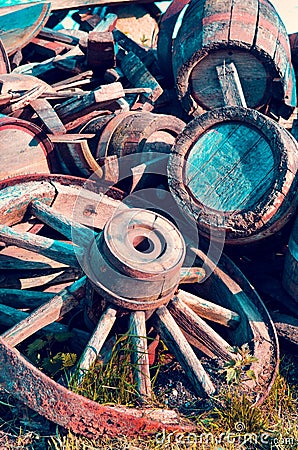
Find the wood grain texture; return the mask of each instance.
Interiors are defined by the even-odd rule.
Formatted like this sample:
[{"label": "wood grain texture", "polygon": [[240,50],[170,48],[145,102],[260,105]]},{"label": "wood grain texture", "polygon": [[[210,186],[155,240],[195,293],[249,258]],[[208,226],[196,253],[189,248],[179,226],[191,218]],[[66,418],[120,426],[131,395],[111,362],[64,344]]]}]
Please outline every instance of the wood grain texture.
[{"label": "wood grain texture", "polygon": [[78,364],[78,368],[80,372],[78,378],[78,383],[81,383],[83,381],[84,377],[88,371],[95,362],[98,357],[101,350],[109,334],[116,319],[117,310],[114,306],[109,306],[103,313],[90,339],[81,356]]},{"label": "wood grain texture", "polygon": [[296,302],[298,302],[298,218],[293,227],[290,238],[288,246],[288,250],[286,255],[283,274],[283,285],[287,292],[293,297]]},{"label": "wood grain texture", "polygon": [[84,276],[69,287],[61,291],[58,295],[54,296],[51,300],[37,309],[23,320],[1,335],[10,346],[15,346],[39,330],[59,319],[65,314],[79,304],[84,295],[85,284],[86,282],[86,277]]},{"label": "wood grain texture", "polygon": [[147,398],[151,398],[152,393],[151,388],[151,381],[149,367],[149,357],[147,345],[147,341],[146,320],[144,311],[133,311],[130,315],[130,325],[129,332],[131,336],[133,351],[132,358],[132,362],[134,365],[134,375],[136,382],[138,391],[140,395],[144,400]]},{"label": "wood grain texture", "polygon": [[172,300],[168,306],[169,311],[187,337],[190,344],[204,352],[204,346],[217,357],[225,361],[232,359],[232,354],[229,350],[231,345],[216,332],[185,303],[177,296]]},{"label": "wood grain texture", "polygon": [[226,243],[235,244],[261,239],[274,233],[286,223],[294,212],[296,201],[298,158],[298,150],[297,143],[289,133],[275,123],[256,111],[240,107],[225,107],[204,114],[190,122],[179,135],[173,147],[168,166],[169,186],[175,197],[185,211],[198,221],[200,232],[206,235],[213,231],[226,233]]},{"label": "wood grain texture", "polygon": [[203,367],[187,341],[179,327],[166,307],[162,306],[155,311],[154,321],[155,319],[155,324],[161,335],[182,366],[195,389],[200,395],[203,393],[210,395],[214,393],[215,389],[209,376]]},{"label": "wood grain texture", "polygon": [[[286,92],[289,75],[286,69],[290,61],[288,38],[281,20],[268,0],[249,0],[245,2],[238,0],[229,1],[203,0],[194,0],[188,7],[182,20],[182,24],[173,45],[172,65],[179,98],[188,113],[198,115],[204,111],[224,105],[215,69],[219,65],[234,63],[237,69],[248,107],[259,109],[270,103],[270,91],[274,92],[278,102],[283,102],[286,96]],[[286,115],[286,111],[280,110],[280,114]]]},{"label": "wood grain texture", "polygon": [[6,6],[2,1],[0,11],[0,37],[6,50],[9,55],[13,54],[17,49],[22,48],[36,36],[46,21],[50,14],[51,3],[43,3],[39,2],[31,5],[24,5],[20,8],[14,9],[13,10],[4,8]]}]

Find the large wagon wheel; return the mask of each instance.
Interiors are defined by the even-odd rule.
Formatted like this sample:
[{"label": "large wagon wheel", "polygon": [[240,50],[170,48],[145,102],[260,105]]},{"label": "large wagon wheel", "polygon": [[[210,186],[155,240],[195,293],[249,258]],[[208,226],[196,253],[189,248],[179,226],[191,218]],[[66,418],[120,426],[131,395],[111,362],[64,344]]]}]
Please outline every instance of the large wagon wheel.
[{"label": "large wagon wheel", "polygon": [[[83,379],[98,355],[113,326],[123,311],[128,315],[132,341],[136,383],[141,400],[147,400],[152,395],[147,344],[146,318],[149,318],[182,366],[194,388],[200,394],[212,395],[215,391],[212,379],[200,362],[193,348],[197,348],[211,358],[230,359],[229,343],[237,346],[249,341],[253,353],[259,360],[252,365],[257,377],[250,387],[253,392],[258,386],[259,397],[254,399],[260,403],[266,396],[275,378],[278,359],[278,346],[273,325],[263,304],[242,275],[225,256],[216,268],[199,249],[191,249],[197,256],[196,262],[199,268],[204,260],[213,272],[206,282],[197,284],[197,296],[178,288],[180,283],[190,283],[200,278],[201,271],[196,268],[182,268],[186,249],[182,235],[171,222],[155,212],[126,207],[120,200],[105,195],[94,185],[83,186],[83,180],[72,177],[42,176],[31,176],[23,179],[2,181],[0,207],[1,227],[0,240],[8,245],[0,261],[7,271],[17,260],[17,248],[24,249],[78,270],[84,269],[79,278],[49,300],[45,292],[39,294],[44,303],[27,315],[10,306],[1,305],[0,324],[6,328],[0,339],[1,382],[3,387],[37,412],[60,425],[87,436],[98,436],[104,433],[114,435],[121,428],[122,434],[150,434],[160,429],[188,431],[192,427],[178,418],[175,412],[148,408],[132,408],[101,405],[72,392],[48,377],[26,360],[15,347],[44,327],[51,327],[52,331],[61,330],[60,319],[85,299],[90,284],[106,301],[106,307],[82,353],[78,367],[79,379]],[[15,225],[33,216],[64,236],[68,242],[16,230]],[[18,308],[30,306],[30,298],[36,299],[36,292],[25,290],[1,290],[2,303],[8,303],[10,298],[18,299]],[[203,319],[211,319],[227,331],[227,341]],[[198,295],[211,295],[216,303],[209,303],[201,299]],[[17,324],[9,323],[8,316],[17,318]],[[84,340],[84,333],[77,331],[78,339]],[[70,211],[75,211],[76,222],[71,217]]]}]

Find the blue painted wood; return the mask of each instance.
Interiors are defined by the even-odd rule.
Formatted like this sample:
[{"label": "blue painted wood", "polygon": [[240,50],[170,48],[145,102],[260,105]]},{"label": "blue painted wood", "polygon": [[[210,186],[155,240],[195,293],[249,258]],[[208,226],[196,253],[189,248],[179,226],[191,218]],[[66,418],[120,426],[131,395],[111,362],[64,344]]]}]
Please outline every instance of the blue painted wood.
[{"label": "blue painted wood", "polygon": [[[274,181],[274,160],[270,144],[261,134],[259,130],[245,124],[229,123],[222,123],[213,127],[204,134],[198,140],[190,151],[187,161],[188,162],[185,174],[188,186],[193,195],[206,206],[223,211],[236,210],[248,200],[251,204],[256,198],[260,199]],[[259,163],[266,160],[266,165]]]},{"label": "blue painted wood", "polygon": [[41,28],[42,28],[50,13],[51,3],[40,2],[32,5],[27,5],[18,9],[12,8],[11,13],[4,10],[5,14],[2,14],[3,10],[2,7],[14,5],[14,0],[1,0],[0,17],[0,37],[8,54],[11,54],[18,49],[23,47],[32,40],[32,38],[36,36]]}]

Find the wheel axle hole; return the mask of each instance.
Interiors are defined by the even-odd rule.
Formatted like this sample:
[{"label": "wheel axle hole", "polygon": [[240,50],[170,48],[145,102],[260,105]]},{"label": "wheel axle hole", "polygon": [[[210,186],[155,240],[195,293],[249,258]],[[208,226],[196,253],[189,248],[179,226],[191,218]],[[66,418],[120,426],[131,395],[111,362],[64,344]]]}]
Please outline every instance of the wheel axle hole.
[{"label": "wheel axle hole", "polygon": [[133,246],[138,252],[143,253],[150,253],[152,252],[154,248],[154,244],[152,240],[149,238],[145,236],[136,236],[133,240]]}]

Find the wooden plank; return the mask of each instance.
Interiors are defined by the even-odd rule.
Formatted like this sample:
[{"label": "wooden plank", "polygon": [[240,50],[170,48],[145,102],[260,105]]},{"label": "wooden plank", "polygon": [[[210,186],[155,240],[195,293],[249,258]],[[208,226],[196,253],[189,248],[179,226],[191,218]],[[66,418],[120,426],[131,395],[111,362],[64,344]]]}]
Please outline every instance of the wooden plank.
[{"label": "wooden plank", "polygon": [[146,320],[144,311],[133,311],[130,315],[130,324],[129,328],[130,338],[132,341],[133,352],[132,357],[132,362],[134,365],[134,376],[136,380],[138,392],[143,399],[150,398],[152,394],[151,387],[151,383],[149,367],[149,357],[147,344]]},{"label": "wooden plank", "polygon": [[74,46],[79,44],[80,40],[76,37],[63,32],[64,31],[57,31],[50,28],[44,27],[40,30],[38,37],[59,42]]},{"label": "wooden plank", "polygon": [[[228,42],[229,36],[229,29],[231,17],[232,9],[234,1],[232,0],[211,0],[203,2],[204,8],[202,20],[202,25],[203,29],[202,34],[202,42],[203,46],[212,46],[216,43],[224,43]],[[195,13],[192,19],[193,21],[197,20]],[[190,10],[185,14],[191,14]]]},{"label": "wooden plank", "polygon": [[241,41],[249,50],[253,46],[255,38],[256,33],[258,29],[258,22],[259,0],[248,0],[244,2],[241,0],[233,0],[233,4],[231,13],[231,17],[229,35],[229,42],[237,42]]},{"label": "wooden plank", "polygon": [[[130,4],[145,3],[152,3],[154,0],[64,0],[62,3],[61,0],[51,0],[51,9],[54,10],[67,9],[71,9],[79,7],[93,6],[115,4],[119,4],[126,3]],[[3,14],[16,10],[23,6],[30,5],[39,4],[41,1],[33,0],[1,0],[1,5],[0,12],[3,8]]]},{"label": "wooden plank", "polygon": [[189,268],[182,268],[180,271],[180,284],[187,283],[198,283],[202,282],[206,275],[206,273],[204,269],[200,267],[191,267]]},{"label": "wooden plank", "polygon": [[97,109],[102,108],[110,104],[115,100],[119,99],[125,96],[125,94],[121,83],[118,82],[113,83],[101,86],[95,90],[90,93],[79,98],[70,99],[63,103],[59,105],[56,109],[56,111],[63,123],[71,122],[76,119]]},{"label": "wooden plank", "polygon": [[86,373],[90,368],[96,360],[114,324],[116,319],[117,309],[113,306],[109,306],[104,312],[101,316],[97,325],[90,339],[81,356],[78,366],[79,373],[78,378],[78,383],[82,382]]},{"label": "wooden plank", "polygon": [[28,43],[36,36],[46,21],[50,14],[51,3],[38,2],[31,5],[23,3],[23,7],[14,9],[5,7],[10,5],[14,6],[16,5],[9,0],[1,0],[0,15],[0,37],[6,50],[9,55],[13,54],[17,50],[24,47]]},{"label": "wooden plank", "polygon": [[68,312],[79,304],[84,295],[86,280],[86,276],[84,276],[69,287],[63,290],[49,301],[45,304],[41,306],[20,322],[5,332],[1,337],[11,346],[15,346],[39,330],[59,319]]},{"label": "wooden plank", "polygon": [[70,240],[78,244],[80,243],[84,247],[89,244],[96,235],[94,231],[83,225],[68,218],[57,212],[54,208],[48,207],[45,203],[38,201],[34,201],[29,206],[31,213],[37,218],[52,228],[59,232]]},{"label": "wooden plank", "polygon": [[[69,327],[63,324],[55,322],[43,328],[42,331],[43,333],[56,335],[62,333],[68,333],[70,332],[74,334],[74,338],[72,340],[73,345],[79,349],[88,342],[89,337],[89,333],[83,331],[76,328],[69,329]],[[5,328],[14,326],[18,323],[27,319],[30,313],[25,312],[9,306],[0,304],[0,326]],[[41,334],[37,330],[37,335]]]},{"label": "wooden plank", "polygon": [[298,319],[295,317],[275,312],[269,312],[272,318],[277,331],[279,337],[283,339],[288,343],[298,345]]},{"label": "wooden plank", "polygon": [[87,50],[87,64],[92,70],[104,72],[106,69],[116,67],[116,58],[114,42],[113,34],[110,32],[102,32],[92,31],[88,33]]},{"label": "wooden plank", "polygon": [[231,310],[204,299],[198,296],[182,290],[180,289],[177,296],[180,299],[189,307],[199,316],[203,318],[222,325],[233,329],[237,327],[241,320],[239,314]]},{"label": "wooden plank", "polygon": [[180,327],[190,338],[189,342],[194,346],[204,352],[205,347],[217,357],[223,359],[224,361],[228,361],[233,358],[232,354],[229,350],[231,346],[187,305],[177,296],[169,303],[168,307],[169,311]]},{"label": "wooden plank", "polygon": [[209,376],[203,367],[174,319],[166,307],[162,306],[155,311],[154,318],[154,322],[162,337],[178,360],[185,371],[189,379],[200,396],[202,392],[208,395],[211,395],[216,391]]},{"label": "wooden plank", "polygon": [[10,245],[15,245],[28,250],[39,253],[47,257],[74,267],[80,267],[76,254],[81,255],[82,258],[83,251],[79,247],[75,248],[72,244],[67,243],[26,232],[21,233],[16,231],[12,228],[4,225],[0,225],[0,240]]},{"label": "wooden plank", "polygon": [[240,106],[247,107],[244,95],[239,77],[238,72],[234,63],[224,63],[225,64],[216,67],[217,72],[219,81],[221,86],[222,92],[226,106]]},{"label": "wooden plank", "polygon": [[263,50],[273,59],[277,48],[278,42],[279,26],[280,20],[274,7],[269,1],[259,0],[258,23],[256,29],[256,35],[255,42],[254,46]]},{"label": "wooden plank", "polygon": [[40,98],[34,100],[30,102],[30,106],[32,107],[44,124],[49,132],[54,134],[61,134],[66,133],[66,129],[55,111],[52,107],[50,103],[44,98]]},{"label": "wooden plank", "polygon": [[8,289],[0,288],[0,303],[4,305],[12,306],[13,308],[34,309],[40,306],[53,298],[55,294],[54,293],[38,291],[31,291],[23,289]]}]

